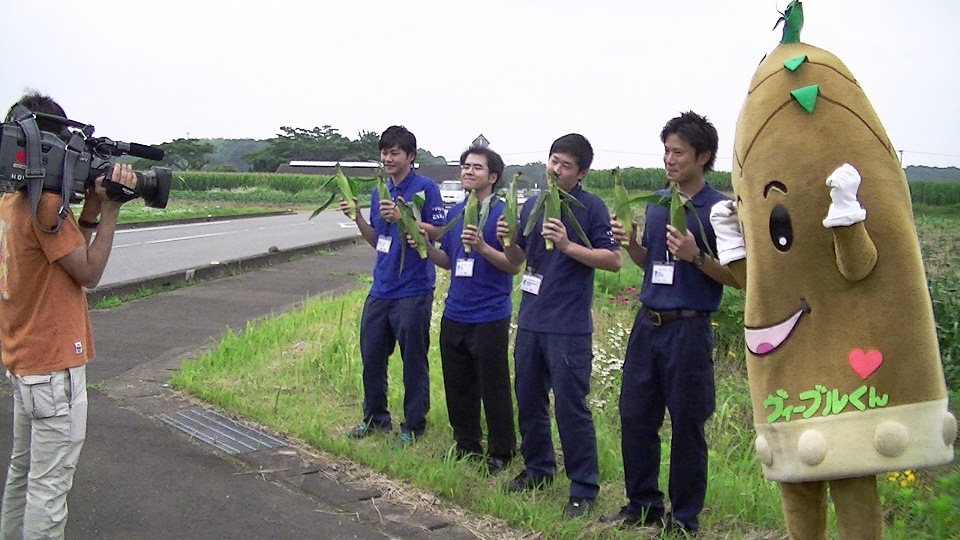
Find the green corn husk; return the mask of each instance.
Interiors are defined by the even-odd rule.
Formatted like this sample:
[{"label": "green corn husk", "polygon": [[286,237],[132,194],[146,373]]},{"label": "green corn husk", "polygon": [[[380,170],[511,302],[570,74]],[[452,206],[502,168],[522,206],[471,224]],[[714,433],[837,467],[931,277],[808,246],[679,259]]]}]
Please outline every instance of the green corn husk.
[{"label": "green corn husk", "polygon": [[[324,189],[333,182],[336,182],[342,196],[343,189],[340,185],[340,181],[338,177],[343,176],[349,188],[349,182],[343,174],[337,162],[335,175],[326,180],[320,186],[320,190]],[[312,219],[332,204],[336,199],[338,194],[335,192],[329,196],[329,198],[314,211],[308,219]],[[349,217],[355,219],[352,208]],[[347,199],[348,202],[353,200],[351,193],[351,198]]]},{"label": "green corn husk", "polygon": [[[463,213],[463,230],[469,225],[477,226],[479,219],[479,202],[477,198],[475,190],[471,190],[466,201]],[[464,252],[468,254],[471,253],[471,246],[464,244]]]},{"label": "green corn husk", "polygon": [[[546,200],[544,205],[543,226],[551,219],[561,219],[561,215],[560,190],[557,177],[551,170],[548,174],[548,191]],[[552,251],[554,248],[554,242],[548,239],[544,239],[546,251]]]},{"label": "green corn husk", "polygon": [[[681,234],[685,235],[688,229],[686,213],[688,209],[692,211],[695,218],[700,222],[699,216],[694,210],[691,202],[683,197],[674,183],[670,185],[670,194],[666,196],[655,194],[644,195],[629,198],[620,178],[619,168],[613,170],[614,178],[614,193],[616,208],[615,212],[623,227],[626,234],[625,240],[620,243],[626,247],[629,243],[629,238],[633,234],[632,217],[632,205],[640,203],[648,203],[667,208],[669,212],[670,224],[679,230]],[[713,256],[703,231],[703,224],[700,223],[701,238],[709,254]]]},{"label": "green corn husk", "polygon": [[335,179],[338,187],[344,200],[350,204],[350,208],[347,216],[352,220],[356,220],[355,212],[355,208],[357,200],[354,189],[351,183],[343,173],[339,163],[337,163],[335,167]]},{"label": "green corn husk", "polygon": [[397,196],[396,203],[400,211],[401,217],[399,224],[401,239],[405,239],[407,235],[411,236],[417,246],[416,250],[421,259],[426,259],[427,255],[426,240],[420,231],[413,210],[408,206],[412,203],[407,203],[402,197]]},{"label": "green corn husk", "polygon": [[[542,213],[543,218],[542,223],[546,224],[550,218],[561,219],[561,215],[567,215],[570,227],[574,230],[586,247],[592,247],[588,237],[586,236],[571,210],[569,205],[584,206],[577,199],[559,188],[558,179],[555,173],[548,171],[547,176],[547,191],[538,195],[523,232],[524,236],[529,236]],[[549,251],[553,251],[554,245],[553,240],[544,239],[545,248]]]},{"label": "green corn husk", "polygon": [[685,235],[687,231],[687,223],[685,209],[685,203],[682,199],[679,191],[675,184],[671,184],[670,211],[670,219],[671,225],[678,229],[682,235]]},{"label": "green corn husk", "polygon": [[516,232],[517,220],[519,214],[518,209],[517,182],[522,173],[518,171],[512,179],[506,194],[505,205],[503,211],[503,216],[508,228],[507,236],[503,240],[504,247],[510,247],[512,244],[512,239]]},{"label": "green corn husk", "polygon": [[614,189],[615,213],[621,224],[625,234],[625,238],[620,242],[622,246],[627,247],[634,233],[633,220],[633,203],[630,199],[627,191],[622,181],[619,166],[612,171],[614,178]]},{"label": "green corn husk", "polygon": [[349,203],[350,207],[347,216],[352,220],[356,220],[355,209],[357,201],[356,192],[356,183],[362,180],[354,179],[350,179],[345,176],[338,162],[335,166],[335,172],[334,176],[328,179],[319,187],[323,189],[332,183],[336,183],[337,191],[331,194],[329,198],[319,207],[312,213],[309,219],[312,219],[332,204],[338,196]]},{"label": "green corn husk", "polygon": [[378,192],[378,196],[379,200],[391,200],[390,192],[385,179],[382,173],[382,170],[378,168],[376,178]]}]

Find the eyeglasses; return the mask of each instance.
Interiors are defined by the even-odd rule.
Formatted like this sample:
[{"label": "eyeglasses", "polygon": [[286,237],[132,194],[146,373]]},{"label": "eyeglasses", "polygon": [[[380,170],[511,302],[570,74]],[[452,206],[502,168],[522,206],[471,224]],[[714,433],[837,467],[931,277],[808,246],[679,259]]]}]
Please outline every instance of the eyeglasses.
[{"label": "eyeglasses", "polygon": [[480,164],[475,164],[465,163],[460,165],[461,171],[469,171],[471,170],[475,172],[481,172],[485,170],[485,166]]}]

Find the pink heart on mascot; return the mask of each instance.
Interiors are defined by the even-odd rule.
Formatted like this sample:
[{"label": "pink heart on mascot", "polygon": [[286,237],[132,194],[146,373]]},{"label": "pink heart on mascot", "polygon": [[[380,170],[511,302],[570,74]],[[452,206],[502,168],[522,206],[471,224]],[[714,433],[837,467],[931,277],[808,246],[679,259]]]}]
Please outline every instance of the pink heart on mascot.
[{"label": "pink heart on mascot", "polygon": [[859,348],[852,350],[848,357],[848,362],[851,367],[863,381],[867,378],[879,368],[883,361],[883,355],[878,349],[872,349],[866,352]]}]

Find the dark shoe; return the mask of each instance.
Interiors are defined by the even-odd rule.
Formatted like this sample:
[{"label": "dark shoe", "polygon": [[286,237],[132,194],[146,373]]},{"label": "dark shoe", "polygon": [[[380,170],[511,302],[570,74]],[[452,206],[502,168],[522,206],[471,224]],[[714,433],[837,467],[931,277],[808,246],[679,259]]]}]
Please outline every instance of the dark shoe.
[{"label": "dark shoe", "polygon": [[458,448],[455,453],[455,457],[457,461],[463,461],[465,460],[474,462],[478,462],[483,461],[483,456],[475,452],[463,450]]},{"label": "dark shoe", "polygon": [[604,515],[599,518],[600,523],[615,523],[621,526],[650,526],[662,524],[662,516],[653,514],[649,512],[645,513],[636,513],[628,511],[626,505],[616,514]]},{"label": "dark shoe", "polygon": [[389,427],[375,425],[368,422],[363,422],[349,431],[348,430],[346,436],[351,439],[362,439],[370,436],[376,433],[389,433],[392,429]]},{"label": "dark shoe", "polygon": [[666,533],[670,533],[678,535],[683,535],[679,537],[690,538],[697,536],[697,528],[689,526],[683,522],[676,520],[672,514],[668,513],[663,518],[663,531]]},{"label": "dark shoe", "polygon": [[592,508],[594,499],[580,498],[575,498],[571,497],[566,506],[564,512],[564,516],[567,518],[578,518],[583,516]]},{"label": "dark shoe", "polygon": [[489,475],[495,475],[505,470],[509,465],[509,460],[498,458],[490,457],[486,463]]},{"label": "dark shoe", "polygon": [[508,484],[507,489],[512,492],[526,491],[539,489],[547,485],[552,482],[553,478],[551,477],[536,478],[528,474],[526,470],[524,470]]},{"label": "dark shoe", "polygon": [[417,438],[417,437],[413,432],[402,430],[392,446],[392,449],[396,450],[405,448],[409,446],[413,445]]}]

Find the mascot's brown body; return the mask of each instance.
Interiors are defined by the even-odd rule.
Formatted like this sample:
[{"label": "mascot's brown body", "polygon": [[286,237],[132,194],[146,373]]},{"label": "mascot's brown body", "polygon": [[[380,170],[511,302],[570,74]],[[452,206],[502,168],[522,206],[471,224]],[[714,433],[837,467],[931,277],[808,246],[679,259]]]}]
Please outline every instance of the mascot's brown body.
[{"label": "mascot's brown body", "polygon": [[[732,178],[746,259],[724,261],[723,247],[718,245],[721,261],[728,263],[746,290],[745,316],[748,372],[757,437],[756,450],[766,477],[780,483],[790,538],[822,538],[825,533],[827,484],[835,503],[841,538],[879,538],[882,529],[875,474],[950,463],[958,425],[950,414],[932,311],[905,176],[889,139],[859,84],[838,58],[828,52],[799,42],[799,26],[795,42],[785,41],[763,60],[754,76],[737,124]],[[789,26],[790,9],[800,10],[799,2],[793,2],[785,15]]]}]

